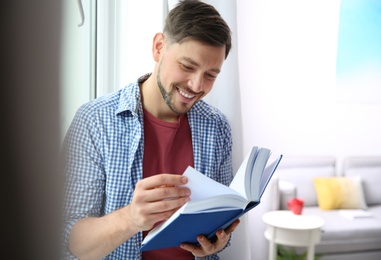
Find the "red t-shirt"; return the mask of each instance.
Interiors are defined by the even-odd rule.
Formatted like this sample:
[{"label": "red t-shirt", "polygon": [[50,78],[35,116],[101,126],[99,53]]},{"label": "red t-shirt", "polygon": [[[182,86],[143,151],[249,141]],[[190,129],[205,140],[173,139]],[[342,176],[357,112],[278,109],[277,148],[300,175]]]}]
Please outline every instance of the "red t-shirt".
[{"label": "red t-shirt", "polygon": [[[194,163],[191,133],[187,116],[185,115],[180,116],[179,121],[175,123],[163,121],[155,117],[148,112],[144,110],[144,147],[143,170],[143,178],[162,173],[182,174],[188,166],[194,167]],[[147,251],[143,252],[143,260],[160,259],[194,259],[194,256],[189,252],[184,250],[179,247]],[[143,237],[145,237],[148,232],[143,232]]]}]

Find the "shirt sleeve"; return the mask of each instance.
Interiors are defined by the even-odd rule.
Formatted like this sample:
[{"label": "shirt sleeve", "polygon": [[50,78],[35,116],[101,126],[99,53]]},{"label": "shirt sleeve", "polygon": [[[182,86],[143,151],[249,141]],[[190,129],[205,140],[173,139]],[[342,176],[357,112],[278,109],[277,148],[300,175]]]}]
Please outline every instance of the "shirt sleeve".
[{"label": "shirt sleeve", "polygon": [[229,186],[233,178],[232,154],[233,144],[232,137],[231,128],[226,117],[224,117],[221,126],[219,130],[221,132],[217,135],[221,138],[220,142],[222,142],[221,156],[222,158],[218,173],[219,173],[216,177],[217,181],[227,186]]},{"label": "shirt sleeve", "polygon": [[64,142],[63,150],[65,161],[65,179],[66,177],[64,200],[64,250],[64,254],[66,259],[74,259],[68,249],[68,242],[71,230],[73,226],[79,219],[92,216],[100,216],[103,203],[103,199],[105,180],[104,171],[102,165],[102,151],[100,133],[96,118],[83,105],[77,112],[69,129]]}]

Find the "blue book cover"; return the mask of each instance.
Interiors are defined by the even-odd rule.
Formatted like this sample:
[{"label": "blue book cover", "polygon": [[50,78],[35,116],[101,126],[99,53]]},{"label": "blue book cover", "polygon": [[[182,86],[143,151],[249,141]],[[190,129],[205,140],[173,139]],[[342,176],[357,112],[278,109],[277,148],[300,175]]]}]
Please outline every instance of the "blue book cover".
[{"label": "blue book cover", "polygon": [[187,168],[183,175],[188,176],[188,182],[185,186],[191,189],[191,201],[187,203],[176,212],[167,220],[163,222],[149,232],[143,241],[140,250],[145,251],[179,246],[182,243],[188,243],[197,244],[197,236],[202,234],[208,237],[208,239],[213,239],[217,231],[226,228],[237,219],[260,203],[260,199],[266,187],[277,167],[283,155],[275,156],[275,159],[269,160],[272,152],[266,148],[253,147],[242,163],[229,187],[221,184],[209,178],[191,167]]}]

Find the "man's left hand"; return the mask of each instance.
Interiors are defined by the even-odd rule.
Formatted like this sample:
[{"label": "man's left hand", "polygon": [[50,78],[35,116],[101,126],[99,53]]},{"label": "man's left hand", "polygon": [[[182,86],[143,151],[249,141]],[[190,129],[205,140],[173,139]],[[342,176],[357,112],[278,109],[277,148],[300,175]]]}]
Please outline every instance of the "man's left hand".
[{"label": "man's left hand", "polygon": [[232,232],[234,231],[240,222],[239,218],[237,220],[224,230],[219,230],[216,234],[216,240],[212,242],[207,239],[204,235],[198,235],[197,239],[200,245],[199,246],[191,244],[185,243],[181,244],[181,248],[191,252],[195,257],[202,257],[211,255],[216,253],[220,251],[225,247],[229,240]]}]

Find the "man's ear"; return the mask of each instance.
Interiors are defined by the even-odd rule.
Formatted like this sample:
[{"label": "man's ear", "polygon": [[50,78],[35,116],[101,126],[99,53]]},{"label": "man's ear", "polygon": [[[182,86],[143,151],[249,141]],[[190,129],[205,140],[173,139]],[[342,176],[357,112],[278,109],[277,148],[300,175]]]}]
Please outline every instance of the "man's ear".
[{"label": "man's ear", "polygon": [[152,50],[152,54],[155,61],[158,62],[165,46],[165,37],[163,33],[156,33],[153,40]]}]

